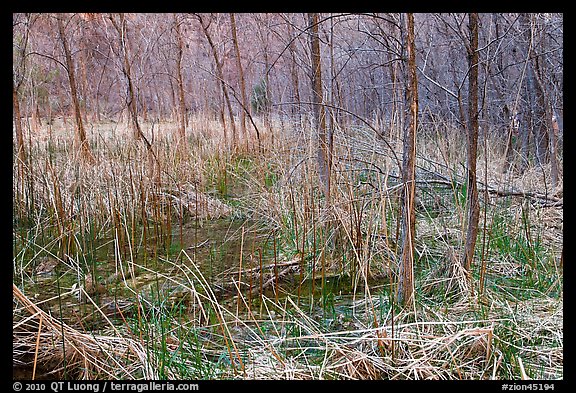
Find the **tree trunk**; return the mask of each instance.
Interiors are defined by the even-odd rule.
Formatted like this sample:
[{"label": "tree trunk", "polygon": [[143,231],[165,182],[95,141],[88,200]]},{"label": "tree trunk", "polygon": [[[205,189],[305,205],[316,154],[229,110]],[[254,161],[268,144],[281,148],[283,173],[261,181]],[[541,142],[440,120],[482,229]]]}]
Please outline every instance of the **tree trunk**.
[{"label": "tree trunk", "polygon": [[[528,158],[528,142],[529,130],[524,130],[528,124],[524,119],[524,125],[522,128],[522,134],[520,127],[520,118],[514,104],[512,111],[505,104],[503,112],[508,123],[506,129],[506,146],[504,152],[504,163],[502,167],[502,173],[505,173],[508,169],[514,165],[515,151],[515,147],[518,143],[514,143],[515,138],[520,138],[520,146],[523,157]],[[523,161],[523,163],[528,161]]]},{"label": "tree trunk", "polygon": [[297,115],[300,124],[301,120],[301,108],[300,103],[301,101],[299,91],[299,85],[298,70],[296,60],[295,51],[294,30],[292,23],[288,23],[288,36],[290,40],[288,49],[290,54],[291,63],[290,61],[290,67],[292,86],[293,103],[291,107],[292,109],[291,113],[293,118],[296,118]]},{"label": "tree trunk", "polygon": [[83,123],[80,105],[78,97],[74,66],[67,38],[64,27],[62,14],[57,14],[57,20],[59,35],[64,51],[66,62],[66,66],[73,104],[74,114],[76,125],[76,131],[75,135],[79,150],[82,158],[89,162],[94,163],[95,160],[90,150],[86,139],[86,135]]},{"label": "tree trunk", "polygon": [[131,71],[127,29],[125,17],[123,13],[119,13],[119,24],[115,19],[111,13],[109,17],[118,34],[120,42],[120,50],[122,51],[123,65],[123,72],[126,78],[127,86],[127,105],[134,133],[133,134],[136,140],[142,140],[145,144],[148,154],[149,165],[151,172],[151,178],[158,183],[160,182],[160,165],[151,144],[147,139],[143,133],[139,123],[136,101],[132,79]]},{"label": "tree trunk", "polygon": [[320,52],[318,29],[318,13],[309,13],[308,17],[311,28],[310,41],[312,60],[312,72],[311,76],[313,110],[316,128],[318,135],[318,158],[319,176],[325,198],[327,205],[329,204],[331,187],[330,182],[331,165],[332,157],[326,127],[326,112],[323,103],[323,95]]},{"label": "tree trunk", "polygon": [[134,133],[133,134],[135,139],[144,139],[145,143],[150,150],[151,146],[150,143],[144,138],[138,119],[137,104],[135,96],[131,72],[131,67],[129,59],[130,56],[129,51],[127,29],[125,17],[123,13],[119,13],[120,24],[118,24],[111,14],[110,19],[112,22],[118,33],[120,41],[120,47],[122,52],[123,68],[123,72],[126,78],[127,86],[127,104],[129,111]]},{"label": "tree trunk", "polygon": [[558,130],[558,125],[555,121],[555,115],[553,110],[548,92],[549,90],[545,82],[546,69],[545,68],[545,47],[540,39],[539,49],[534,50],[534,55],[532,59],[536,84],[536,89],[539,102],[543,116],[541,119],[540,135],[544,142],[540,149],[542,150],[547,149],[541,154],[546,157],[551,166],[551,177],[552,187],[554,188],[558,185],[559,177],[559,165],[556,153],[557,145],[557,137],[555,131]]},{"label": "tree trunk", "polygon": [[418,89],[414,24],[414,17],[412,13],[407,13],[407,45],[409,82],[407,93],[410,110],[409,124],[404,133],[402,178],[404,191],[402,195],[401,253],[401,257],[397,296],[398,302],[405,305],[409,304],[413,300],[414,292],[414,284],[413,277],[415,226],[415,167],[416,145],[416,133],[418,125]]},{"label": "tree trunk", "polygon": [[238,41],[237,38],[237,32],[235,18],[234,13],[230,13],[230,18],[232,35],[233,43],[235,49],[236,55],[236,62],[238,70],[240,83],[240,87],[242,103],[242,110],[240,111],[241,125],[241,130],[242,136],[248,144],[247,138],[246,123],[246,112],[248,112],[250,107],[247,99],[245,83],[244,75]]},{"label": "tree trunk", "polygon": [[[83,34],[80,38],[80,51],[78,60],[80,67],[80,80],[78,85],[81,95],[82,93],[83,100],[81,103],[81,111],[84,115],[84,120],[88,121],[89,109],[88,105],[89,89],[90,84],[88,83],[87,72],[88,53],[88,49],[86,45],[86,38],[85,36],[88,29],[83,30]],[[91,118],[94,119],[93,112]]]},{"label": "tree trunk", "polygon": [[21,168],[22,168],[26,161],[26,152],[24,144],[23,130],[20,110],[19,97],[17,89],[13,83],[13,110],[14,120],[16,135],[18,166],[22,174]]},{"label": "tree trunk", "polygon": [[328,109],[328,130],[330,131],[336,129],[336,115],[337,111],[334,110],[334,106],[336,105],[335,92],[336,78],[336,74],[334,56],[334,20],[332,17],[330,20],[330,32],[327,38],[329,40],[330,66],[330,70],[329,77],[330,83],[328,101],[330,103],[330,107]]},{"label": "tree trunk", "polygon": [[[236,133],[236,129],[233,112],[229,96],[223,76],[222,65],[219,59],[215,44],[214,44],[208,30],[209,24],[205,24],[203,18],[198,14],[196,15],[199,20],[205,36],[209,44],[214,59],[216,70],[216,76],[220,83],[221,88],[223,93],[226,106],[227,106],[232,130],[232,141],[233,147],[236,147],[237,136]],[[226,128],[225,130],[225,139],[226,137]]]},{"label": "tree trunk", "polygon": [[[268,51],[268,41],[269,27],[266,21],[266,31],[263,32],[260,24],[258,24],[258,30],[261,41],[264,64],[265,99],[266,104],[264,108],[264,123],[266,128],[271,129],[270,113],[271,109],[270,103],[271,95],[271,90],[269,76],[270,71],[271,71],[269,62]],[[267,17],[267,14],[264,14],[264,17]]]},{"label": "tree trunk", "polygon": [[465,248],[462,259],[462,264],[467,273],[470,274],[470,268],[473,260],[475,247],[477,238],[479,217],[479,203],[476,176],[476,174],[478,131],[479,127],[478,120],[478,19],[478,13],[469,13],[469,22],[470,44],[468,47],[469,77],[467,137],[467,170],[468,174],[467,191],[468,226],[466,236]]},{"label": "tree trunk", "polygon": [[528,100],[530,103],[529,111],[534,114],[531,118],[531,129],[534,136],[534,142],[536,153],[536,158],[539,165],[544,165],[547,159],[548,147],[547,117],[546,104],[543,90],[539,82],[538,57],[536,53],[534,39],[534,27],[531,19],[531,15],[527,13],[521,13],[519,16],[520,25],[524,33],[526,58],[528,63],[526,69],[526,84]]},{"label": "tree trunk", "polygon": [[177,45],[176,72],[178,87],[178,117],[179,121],[178,134],[179,142],[186,145],[186,110],[184,88],[182,72],[183,43],[180,27],[176,14],[173,13],[175,33],[176,31]]},{"label": "tree trunk", "polygon": [[552,187],[556,188],[560,179],[558,158],[557,155],[557,144],[559,132],[560,132],[558,123],[557,116],[550,107],[551,118],[550,120],[551,124],[549,128],[549,141],[550,151],[551,167]]},{"label": "tree trunk", "polygon": [[549,142],[548,137],[548,117],[547,104],[544,91],[542,86],[539,82],[537,66],[535,63],[532,67],[535,82],[534,84],[537,102],[536,103],[536,122],[533,130],[535,134],[536,155],[538,160],[539,165],[545,165],[548,160],[548,146]]},{"label": "tree trunk", "polygon": [[[521,163],[519,167],[520,171],[524,171],[530,162],[531,146],[530,136],[534,127],[534,120],[533,115],[535,106],[534,102],[535,102],[533,85],[534,83],[532,73],[529,65],[527,65],[526,76],[524,82],[525,98],[525,107],[523,116],[518,118],[519,127],[518,128],[518,136],[520,139],[521,159]],[[528,56],[525,61],[529,61]]]}]

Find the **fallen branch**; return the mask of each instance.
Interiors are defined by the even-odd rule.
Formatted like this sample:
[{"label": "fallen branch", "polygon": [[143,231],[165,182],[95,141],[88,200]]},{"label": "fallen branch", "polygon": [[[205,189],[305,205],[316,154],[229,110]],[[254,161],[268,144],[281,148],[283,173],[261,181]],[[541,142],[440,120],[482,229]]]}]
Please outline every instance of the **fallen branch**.
[{"label": "fallen branch", "polygon": [[258,285],[253,287],[251,291],[249,292],[250,296],[254,296],[258,294],[261,288],[262,292],[268,287],[273,284],[274,284],[277,278],[279,280],[284,278],[287,274],[294,270],[295,265],[297,264],[292,264],[292,265],[283,270],[276,275],[272,275],[272,277],[267,280],[261,287]]},{"label": "fallen branch", "polygon": [[[483,184],[479,182],[484,188],[479,188],[479,192],[487,192],[501,197],[512,196],[527,198],[540,201],[538,203],[548,202],[548,206],[563,206],[563,198],[560,198],[528,191],[510,190],[500,190],[493,188],[484,186]],[[428,180],[419,180],[415,183],[422,184],[436,184],[445,185],[451,187],[458,186],[463,187],[464,183],[457,181],[449,181],[437,179],[430,179]]]},{"label": "fallen branch", "polygon": [[[292,266],[297,265],[301,263],[300,259],[296,259],[296,260],[289,261],[275,264],[271,264],[260,267],[258,266],[253,268],[247,269],[242,270],[242,274],[249,273],[257,272],[261,270],[265,270],[272,269],[276,267],[281,267]],[[239,271],[231,273],[232,274],[237,275]]]}]

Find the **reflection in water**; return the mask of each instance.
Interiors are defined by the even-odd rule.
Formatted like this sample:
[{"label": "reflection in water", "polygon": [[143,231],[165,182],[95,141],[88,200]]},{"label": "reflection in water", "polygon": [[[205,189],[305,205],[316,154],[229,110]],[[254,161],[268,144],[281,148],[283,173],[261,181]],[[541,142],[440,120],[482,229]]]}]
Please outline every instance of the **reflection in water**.
[{"label": "reflection in water", "polygon": [[[35,301],[71,325],[80,325],[86,330],[104,328],[109,320],[121,323],[147,310],[164,309],[173,310],[177,308],[182,312],[203,318],[202,302],[209,298],[235,311],[239,315],[247,311],[248,303],[252,314],[262,313],[269,319],[272,313],[261,306],[264,299],[274,299],[281,303],[288,296],[301,307],[320,310],[326,322],[337,323],[343,318],[337,307],[345,307],[354,301],[353,292],[361,293],[349,275],[332,268],[322,273],[320,266],[311,267],[313,258],[304,259],[297,255],[286,258],[279,249],[274,259],[274,235],[253,222],[227,219],[185,223],[182,228],[175,226],[170,249],[162,253],[149,247],[146,253],[139,251],[135,260],[115,261],[114,241],[109,241],[100,248],[92,266],[84,267],[60,264],[54,259],[43,259],[36,269],[36,280],[27,284],[27,291],[35,294]],[[48,260],[53,263],[46,268]]]}]

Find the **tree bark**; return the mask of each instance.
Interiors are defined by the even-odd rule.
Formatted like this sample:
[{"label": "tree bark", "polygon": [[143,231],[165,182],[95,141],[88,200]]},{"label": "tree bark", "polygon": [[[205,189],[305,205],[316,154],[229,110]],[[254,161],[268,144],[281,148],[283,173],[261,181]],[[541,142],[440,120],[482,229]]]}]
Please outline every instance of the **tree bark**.
[{"label": "tree bark", "polygon": [[16,135],[18,166],[22,175],[22,169],[26,161],[26,152],[24,144],[23,130],[20,109],[19,98],[18,91],[16,87],[13,82],[13,110],[14,120]]},{"label": "tree bark", "polygon": [[90,150],[86,139],[86,135],[83,123],[81,109],[78,97],[74,66],[64,26],[62,14],[58,14],[56,18],[57,20],[59,35],[64,52],[66,61],[66,69],[71,92],[76,126],[76,141],[82,158],[91,163],[96,162]]},{"label": "tree bark", "polygon": [[468,224],[466,236],[465,247],[462,259],[462,265],[469,275],[471,266],[473,260],[478,231],[479,215],[479,203],[476,174],[478,131],[479,128],[478,119],[478,13],[469,13],[469,23],[470,43],[468,47],[469,77],[467,137],[467,171],[468,175],[467,190],[467,198]]},{"label": "tree bark", "polygon": [[290,54],[290,69],[292,85],[292,90],[293,100],[294,104],[291,106],[292,110],[291,112],[293,118],[298,117],[299,123],[301,120],[301,107],[300,103],[301,101],[299,91],[299,85],[298,70],[296,60],[296,54],[294,35],[294,28],[292,24],[288,22],[288,36],[290,40],[288,49]]},{"label": "tree bark", "polygon": [[182,72],[183,46],[184,48],[179,22],[176,14],[173,14],[174,22],[174,26],[176,34],[177,44],[176,72],[178,87],[178,117],[179,121],[178,134],[179,142],[186,145],[186,113],[185,96]]},{"label": "tree bark", "polygon": [[[266,21],[268,14],[264,14],[264,20],[260,19],[261,23],[258,23],[258,35],[259,35],[262,47],[262,52],[264,64],[264,71],[265,69],[263,80],[264,80],[265,100],[266,104],[263,109],[264,121],[265,127],[269,129],[271,128],[270,113],[271,108],[270,106],[271,90],[269,76],[270,70],[270,65],[269,61],[268,52],[269,42],[268,35],[270,31],[270,27]],[[263,32],[262,25],[266,28]]]},{"label": "tree bark", "polygon": [[535,58],[533,60],[532,71],[535,83],[533,85],[535,89],[536,101],[536,119],[533,130],[535,134],[536,148],[536,157],[537,155],[539,165],[544,165],[548,159],[548,146],[549,142],[548,137],[548,119],[549,117],[547,109],[547,104],[542,84],[539,81],[537,65]]},{"label": "tree bark", "polygon": [[311,28],[310,40],[312,67],[311,77],[313,110],[315,122],[315,126],[318,134],[318,157],[319,176],[326,202],[329,205],[331,188],[330,181],[330,177],[332,160],[331,153],[326,127],[326,113],[323,102],[323,93],[319,39],[318,30],[318,13],[309,13],[308,17]]},{"label": "tree bark", "polygon": [[414,24],[414,17],[413,13],[407,13],[407,45],[409,81],[407,91],[407,96],[409,103],[409,126],[404,130],[403,157],[403,167],[402,174],[404,191],[402,195],[401,256],[397,296],[398,302],[405,305],[409,304],[413,299],[414,293],[414,273],[413,269],[414,261],[415,219],[415,167],[416,145],[416,133],[418,125],[418,89]]},{"label": "tree bark", "polygon": [[557,144],[559,132],[560,132],[558,123],[557,116],[553,111],[552,108],[549,108],[550,114],[549,140],[551,167],[552,187],[556,188],[560,180],[559,168],[559,164],[557,156]]},{"label": "tree bark", "polygon": [[[14,124],[16,135],[17,151],[19,175],[23,177],[23,171],[27,156],[24,142],[22,118],[22,115],[20,107],[20,89],[24,81],[24,76],[26,72],[27,65],[26,56],[29,40],[30,31],[32,22],[30,13],[26,13],[24,16],[27,26],[24,30],[19,48],[14,50],[14,62],[13,93],[13,108]],[[31,82],[34,80],[31,77]],[[32,98],[35,96],[32,93]],[[35,90],[33,87],[32,92]]]},{"label": "tree bark", "polygon": [[240,87],[242,103],[242,110],[240,111],[241,129],[242,136],[247,142],[246,119],[246,112],[250,110],[247,96],[246,91],[244,75],[238,41],[237,38],[237,31],[236,26],[235,17],[234,13],[230,13],[231,30],[232,34],[233,44],[235,49],[236,55],[236,62],[238,70],[240,83]]}]

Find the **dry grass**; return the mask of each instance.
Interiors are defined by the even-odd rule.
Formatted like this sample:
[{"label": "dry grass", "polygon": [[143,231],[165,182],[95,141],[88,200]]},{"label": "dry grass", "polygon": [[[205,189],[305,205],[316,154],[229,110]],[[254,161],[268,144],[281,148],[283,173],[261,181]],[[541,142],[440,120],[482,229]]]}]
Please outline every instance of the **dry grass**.
[{"label": "dry grass", "polygon": [[[542,204],[542,195],[562,200],[562,186],[544,193],[541,186],[549,176],[547,167],[530,167],[522,173],[501,173],[503,157],[496,147],[480,155],[478,179],[492,190],[522,192],[526,195],[504,196],[491,192],[484,201],[490,210],[481,224],[489,237],[497,221],[503,216],[508,237],[519,244],[528,211],[530,240],[539,239],[538,253],[525,259],[509,250],[488,250],[486,255],[488,284],[482,297],[478,297],[477,275],[471,282],[457,260],[464,235],[465,209],[458,201],[465,178],[463,145],[456,130],[446,130],[431,139],[422,138],[418,150],[417,171],[419,210],[416,248],[419,297],[412,306],[400,311],[391,305],[396,270],[396,224],[398,216],[400,140],[384,140],[371,130],[351,127],[334,134],[333,196],[330,204],[323,203],[315,176],[315,139],[305,123],[297,132],[289,132],[276,122],[270,130],[261,125],[261,149],[243,147],[234,150],[223,144],[220,124],[205,117],[191,118],[189,146],[174,149],[173,124],[144,124],[150,136],[152,128],[159,173],[151,169],[149,158],[142,144],[125,138],[129,130],[119,123],[100,124],[91,130],[90,137],[98,163],[93,166],[80,165],[73,157],[71,138],[60,125],[34,136],[33,157],[24,180],[14,179],[16,220],[30,220],[27,233],[15,228],[15,275],[22,283],[14,287],[13,364],[52,370],[54,375],[93,379],[113,379],[203,377],[261,379],[488,379],[537,377],[555,379],[563,377],[563,317],[562,270],[557,261],[563,245],[562,207]],[[311,273],[337,275],[355,271],[353,300],[333,294],[337,309],[327,317],[317,304],[304,305],[289,295],[274,300],[263,296],[258,308],[248,303],[246,292],[237,291],[232,303],[219,298],[202,273],[196,255],[183,250],[175,258],[158,258],[158,248],[148,253],[165,265],[162,269],[136,261],[134,255],[147,245],[146,239],[170,238],[184,221],[204,221],[226,217],[245,217],[277,236],[278,265],[307,257],[305,271],[293,270],[310,280]],[[61,249],[60,261],[79,271],[88,269],[83,260],[86,244],[81,235],[91,230],[95,239],[114,242],[114,261],[120,285],[148,308],[137,303],[138,323],[146,325],[137,335],[124,324],[107,323],[103,331],[87,331],[63,323],[21,292],[32,266],[46,250]],[[186,294],[187,320],[172,315],[167,297],[146,301],[136,281],[127,273],[136,269]],[[230,268],[230,286],[237,289],[251,286],[246,265]],[[521,281],[529,268],[538,273],[534,287],[518,288],[503,279]],[[372,277],[382,278],[376,287],[365,286]],[[555,282],[538,284],[540,278],[557,277]]]},{"label": "dry grass", "polygon": [[121,336],[116,328],[112,326],[117,335],[102,335],[86,332],[81,332],[63,323],[53,316],[45,312],[13,285],[14,308],[13,313],[13,365],[27,365],[32,367],[34,371],[42,369],[48,374],[41,376],[53,379],[71,378],[76,379],[156,379],[157,375],[149,362],[142,344],[127,335]]}]

